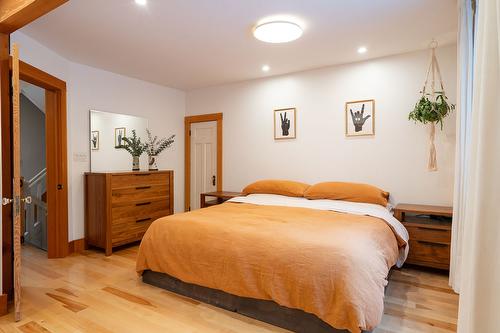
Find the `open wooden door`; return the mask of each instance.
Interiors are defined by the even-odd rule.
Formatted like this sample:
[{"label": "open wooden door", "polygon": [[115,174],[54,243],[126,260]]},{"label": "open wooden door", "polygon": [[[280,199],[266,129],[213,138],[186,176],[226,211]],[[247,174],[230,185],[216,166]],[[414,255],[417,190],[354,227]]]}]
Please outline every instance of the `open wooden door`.
[{"label": "open wooden door", "polygon": [[12,200],[13,208],[14,236],[13,242],[14,246],[14,298],[15,320],[18,321],[21,319],[21,285],[20,281],[21,267],[21,200],[29,204],[32,198],[21,198],[21,178],[20,163],[21,157],[20,144],[20,94],[19,71],[19,53],[18,44],[13,44],[12,65],[12,127],[13,175],[13,196]]}]

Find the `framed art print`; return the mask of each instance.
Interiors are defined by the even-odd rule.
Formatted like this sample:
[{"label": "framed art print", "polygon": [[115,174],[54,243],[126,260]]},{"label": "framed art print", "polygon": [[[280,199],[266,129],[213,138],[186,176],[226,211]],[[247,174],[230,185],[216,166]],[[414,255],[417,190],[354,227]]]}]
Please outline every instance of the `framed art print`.
[{"label": "framed art print", "polygon": [[274,110],[274,136],[275,140],[288,139],[292,139],[296,138],[296,108],[286,108],[284,109],[280,109]]},{"label": "framed art print", "polygon": [[90,141],[91,146],[91,150],[99,150],[99,131],[92,131],[91,134],[91,143]]},{"label": "framed art print", "polygon": [[362,100],[360,101],[347,102],[345,108],[346,134],[347,137],[356,136],[371,136],[375,134],[375,100]]},{"label": "framed art print", "polygon": [[126,136],[126,128],[124,127],[120,127],[122,128],[115,128],[115,148],[118,149],[123,148],[124,144],[123,138]]}]

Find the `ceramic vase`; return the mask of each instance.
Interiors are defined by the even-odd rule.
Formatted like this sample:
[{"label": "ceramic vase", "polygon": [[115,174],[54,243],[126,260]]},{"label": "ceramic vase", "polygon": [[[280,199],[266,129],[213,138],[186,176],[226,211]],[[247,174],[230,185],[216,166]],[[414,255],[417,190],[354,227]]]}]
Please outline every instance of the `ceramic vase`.
[{"label": "ceramic vase", "polygon": [[132,170],[134,171],[138,171],[140,170],[139,157],[140,156],[133,156],[132,166]]},{"label": "ceramic vase", "polygon": [[157,161],[157,156],[153,155],[150,155],[148,159],[149,163],[149,171],[156,171],[158,170]]}]

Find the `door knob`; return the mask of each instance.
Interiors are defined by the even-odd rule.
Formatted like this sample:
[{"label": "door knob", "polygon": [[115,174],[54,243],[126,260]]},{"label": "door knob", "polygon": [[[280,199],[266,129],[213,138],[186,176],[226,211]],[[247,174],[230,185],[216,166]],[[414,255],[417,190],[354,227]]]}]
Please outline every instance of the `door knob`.
[{"label": "door knob", "polygon": [[13,202],[13,199],[7,198],[2,198],[2,205],[5,206]]},{"label": "door knob", "polygon": [[63,185],[62,184],[58,184],[57,187],[58,190],[62,190],[63,189]]},{"label": "door knob", "polygon": [[31,204],[32,202],[32,197],[30,196],[28,196],[22,199],[21,200],[26,204]]}]

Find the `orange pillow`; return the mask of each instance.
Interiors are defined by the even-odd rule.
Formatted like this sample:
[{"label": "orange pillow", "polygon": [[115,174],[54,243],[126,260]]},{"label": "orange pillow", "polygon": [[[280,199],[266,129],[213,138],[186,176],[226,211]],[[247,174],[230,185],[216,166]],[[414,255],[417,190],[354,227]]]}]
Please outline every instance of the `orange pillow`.
[{"label": "orange pillow", "polygon": [[294,197],[304,197],[304,192],[308,189],[310,185],[298,182],[285,180],[261,180],[256,182],[255,182],[248,185],[243,189],[243,193],[247,195],[250,194],[274,194],[287,196]]},{"label": "orange pillow", "polygon": [[389,195],[390,194],[372,185],[365,184],[342,182],[323,182],[310,186],[304,194],[305,197],[309,199],[322,199],[341,200],[355,202],[378,204],[383,206],[387,206]]}]

